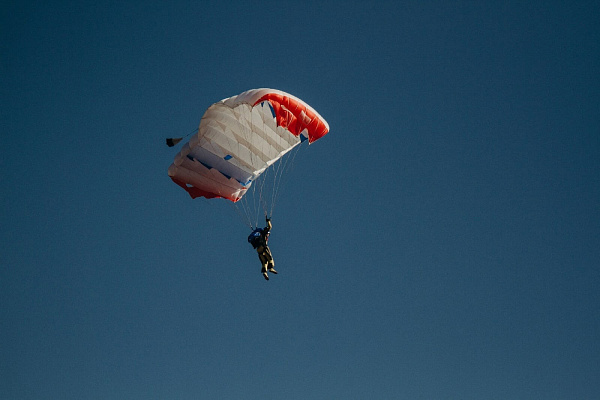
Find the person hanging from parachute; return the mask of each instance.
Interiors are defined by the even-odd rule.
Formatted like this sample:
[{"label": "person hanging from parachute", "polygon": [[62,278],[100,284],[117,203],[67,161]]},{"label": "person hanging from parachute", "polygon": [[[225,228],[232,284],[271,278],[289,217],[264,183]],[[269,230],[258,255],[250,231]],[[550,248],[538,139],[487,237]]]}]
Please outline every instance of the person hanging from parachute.
[{"label": "person hanging from parachute", "polygon": [[270,249],[268,245],[268,241],[272,225],[270,218],[265,217],[267,227],[254,229],[252,233],[248,237],[248,241],[253,247],[257,251],[259,259],[261,263],[261,272],[266,281],[270,280],[267,271],[275,274],[279,273],[274,268],[274,260]]},{"label": "person hanging from parachute", "polygon": [[[276,274],[273,258],[268,245],[268,239],[272,225],[270,219],[278,195],[282,172],[287,164],[280,161],[283,157],[306,140],[310,144],[329,133],[329,124],[315,109],[300,99],[288,93],[276,89],[261,88],[249,90],[212,104],[203,115],[197,132],[184,144],[168,169],[169,177],[193,198],[203,197],[207,199],[221,198],[231,201],[240,215],[251,229],[256,226],[259,214],[258,207],[264,207],[266,227],[253,230],[248,240],[257,251],[262,266],[261,272],[265,279],[269,279],[268,272]],[[166,141],[169,148],[174,146],[185,138],[170,138]],[[272,186],[265,185],[267,174],[272,178]]]}]

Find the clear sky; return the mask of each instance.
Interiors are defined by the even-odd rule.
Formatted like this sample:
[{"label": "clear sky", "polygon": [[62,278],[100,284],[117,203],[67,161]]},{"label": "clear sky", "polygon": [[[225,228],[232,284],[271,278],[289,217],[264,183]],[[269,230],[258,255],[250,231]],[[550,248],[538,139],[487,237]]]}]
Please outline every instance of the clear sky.
[{"label": "clear sky", "polygon": [[[595,1],[533,2],[514,1],[264,2],[8,1],[0,10],[1,157],[0,258],[0,399],[600,399],[600,7]],[[165,147],[163,138],[186,135],[197,127],[204,111],[211,103],[259,86],[287,91],[311,104],[330,124],[330,134],[298,153],[274,216],[271,244],[279,274],[267,282],[261,276],[258,258],[246,241],[248,229],[225,200],[193,200],[170,180],[166,172],[177,150]]]}]

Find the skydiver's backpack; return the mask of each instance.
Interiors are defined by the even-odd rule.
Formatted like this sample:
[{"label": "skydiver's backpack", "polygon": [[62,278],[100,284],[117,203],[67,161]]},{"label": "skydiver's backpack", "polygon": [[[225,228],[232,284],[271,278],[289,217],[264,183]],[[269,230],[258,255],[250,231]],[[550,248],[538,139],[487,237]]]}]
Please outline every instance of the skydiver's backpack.
[{"label": "skydiver's backpack", "polygon": [[262,229],[258,228],[257,227],[248,237],[248,242],[256,249],[261,244],[262,238]]}]

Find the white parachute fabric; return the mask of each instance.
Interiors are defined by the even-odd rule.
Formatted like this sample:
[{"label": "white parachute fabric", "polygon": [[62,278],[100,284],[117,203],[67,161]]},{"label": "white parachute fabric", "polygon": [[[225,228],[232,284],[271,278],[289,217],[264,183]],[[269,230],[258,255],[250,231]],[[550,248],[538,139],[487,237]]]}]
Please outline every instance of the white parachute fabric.
[{"label": "white parachute fabric", "polygon": [[210,106],[202,118],[198,131],[176,156],[168,172],[173,181],[188,191],[193,198],[202,196],[207,198],[222,197],[235,202],[242,198],[255,180],[270,166],[306,138],[311,142],[326,134],[329,128],[325,120],[313,109],[302,101],[287,93],[271,89],[255,89],[223,100]]}]

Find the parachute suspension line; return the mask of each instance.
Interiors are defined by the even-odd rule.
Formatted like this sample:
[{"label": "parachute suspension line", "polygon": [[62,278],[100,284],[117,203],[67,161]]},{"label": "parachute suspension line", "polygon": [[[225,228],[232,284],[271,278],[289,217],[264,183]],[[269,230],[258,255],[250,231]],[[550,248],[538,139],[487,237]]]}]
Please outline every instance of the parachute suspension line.
[{"label": "parachute suspension line", "polygon": [[[249,220],[248,220],[247,216],[243,215],[238,208],[236,203],[233,203],[229,202],[234,209],[243,223],[247,226],[249,226],[252,230],[252,227]],[[199,197],[201,198],[204,204],[208,204],[214,211],[216,209],[214,203],[208,199],[203,197]]]},{"label": "parachute suspension line", "polygon": [[251,229],[254,229],[252,218],[252,213],[250,208],[249,199],[250,197],[254,198],[254,188],[252,184],[246,193],[239,201],[234,204],[239,211],[238,205],[242,208],[246,223]]},{"label": "parachute suspension line", "polygon": [[238,207],[237,203],[230,203],[233,208],[240,218],[244,224],[250,228],[250,229],[254,229],[251,221],[248,217],[247,213],[242,214],[239,207]]},{"label": "parachute suspension line", "polygon": [[189,133],[183,137],[173,138],[168,138],[166,139],[166,143],[168,147],[172,147],[174,146],[183,140],[187,138],[191,135],[198,132],[200,128],[196,128]]},{"label": "parachute suspension line", "polygon": [[[267,177],[270,172],[268,166],[261,175],[257,181],[257,185],[260,182],[258,194],[258,206],[254,209],[256,212],[255,216],[258,224],[258,216],[259,210],[261,206],[266,217],[267,215],[267,203],[263,194],[265,190],[265,186],[267,182]],[[262,130],[265,131],[265,123],[263,115],[264,110],[265,102],[261,102],[260,109],[256,108],[260,117],[260,121],[262,125]],[[254,125],[253,117],[255,112],[252,112],[252,119],[251,121],[253,127]],[[255,107],[260,107],[258,106],[256,106],[251,109],[254,111]]]},{"label": "parachute suspension line", "polygon": [[245,194],[237,203],[233,203],[237,206],[241,207],[243,211],[246,220],[251,229],[253,229],[255,223],[252,219],[254,213],[252,211],[254,207],[249,202],[255,203],[255,188],[252,184]]},{"label": "parachute suspension line", "polygon": [[[298,150],[300,142],[296,144],[291,151],[293,156],[294,157],[290,157],[290,151],[282,157],[278,162],[277,168],[275,170],[273,178],[273,189],[271,195],[271,208],[270,213],[273,214],[279,195],[282,184],[282,178],[288,170],[288,163],[291,158],[293,166],[293,161]],[[286,115],[286,126],[289,126],[290,120],[290,115],[289,111]]]},{"label": "parachute suspension line", "polygon": [[[254,180],[249,190],[251,192],[251,196],[252,204],[247,203],[249,208],[248,210],[249,218],[253,219],[253,226],[258,227],[258,219],[256,215],[257,203],[256,193],[257,187],[257,182],[258,181]],[[250,116],[249,114],[249,124],[248,128],[246,132],[246,140],[251,143],[252,139],[254,121],[254,111],[252,106],[249,109]],[[251,157],[254,157],[254,155],[251,151]]]},{"label": "parachute suspension line", "polygon": [[[282,168],[285,169],[285,165],[284,160],[280,159],[276,168],[273,174],[273,190],[271,194],[271,208],[270,212],[272,216],[275,204],[275,203],[277,196],[278,191],[279,193],[279,182],[281,174]],[[287,161],[287,159],[289,157],[285,157]]]},{"label": "parachute suspension line", "polygon": [[[293,167],[295,159],[301,144],[300,140],[286,154],[269,166],[255,179],[251,183],[244,196],[234,204],[236,212],[246,225],[253,229],[258,226],[261,210],[266,218],[272,216],[283,188],[283,184],[288,180],[287,172]],[[252,143],[255,130],[266,130],[267,126],[266,120],[267,116],[265,112],[269,113],[269,119],[271,111],[269,102],[264,102],[259,105],[241,110],[240,121],[240,132],[245,141]],[[251,163],[259,166],[261,161],[255,159],[256,155],[250,151]],[[280,126],[289,126],[289,121],[283,122]],[[260,150],[266,153],[266,148]],[[261,119],[255,121],[255,117]],[[269,107],[268,111],[264,107]]]},{"label": "parachute suspension line", "polygon": [[[239,214],[243,215],[246,225],[253,229],[253,225],[252,216],[250,210],[249,197],[253,196],[253,187],[251,186],[247,190],[246,194],[237,202],[234,205]],[[249,130],[247,125],[244,121],[243,111],[240,116],[239,126],[240,132],[245,139],[248,140],[250,136]],[[237,145],[239,151],[239,142]]]},{"label": "parachute suspension line", "polygon": [[242,208],[247,221],[251,228],[253,227],[253,222],[251,219],[251,217],[248,208],[247,199],[243,198],[242,199],[240,204]]},{"label": "parachute suspension line", "polygon": [[199,127],[191,131],[185,136],[184,137],[183,139],[185,139],[195,133],[198,133],[199,131]]},{"label": "parachute suspension line", "polygon": [[254,223],[252,220],[253,214],[249,199],[254,197],[254,188],[252,185],[248,190],[246,194],[237,202],[232,204],[246,225],[253,229]]},{"label": "parachute suspension line", "polygon": [[[251,187],[252,195],[252,208],[248,211],[254,219],[254,226],[258,227],[257,203],[256,192],[258,183],[255,179]],[[250,114],[248,131],[247,132],[247,136],[246,140],[252,144],[252,140],[254,121],[254,106],[250,106],[249,111]],[[251,157],[254,157],[254,153],[251,152]],[[260,202],[260,198],[258,201]]]},{"label": "parachute suspension line", "polygon": [[289,155],[283,160],[279,160],[283,163],[279,167],[276,172],[275,179],[273,197],[271,205],[272,209],[271,212],[273,214],[276,203],[278,199],[281,187],[283,173],[287,170],[287,164],[290,159]]},{"label": "parachute suspension line", "polygon": [[260,186],[260,180],[256,179],[251,187],[251,195],[252,205],[249,209],[249,213],[252,218],[254,218],[254,224],[257,228],[258,224],[258,209],[260,205],[260,192],[257,197],[257,191]]},{"label": "parachute suspension line", "polygon": [[[268,169],[266,171],[255,179],[246,193],[239,202],[243,207],[244,212],[247,218],[250,222],[251,227],[258,227],[259,211],[261,208],[266,211],[266,204],[263,195],[265,188],[265,183],[264,176]],[[264,130],[265,123],[259,110],[252,106],[245,110],[244,111],[245,116],[241,125],[243,137],[246,141],[252,143],[252,138],[255,133],[253,128],[256,126],[262,121],[262,129]],[[260,116],[260,122],[256,121],[256,125],[254,119],[255,113]],[[251,152],[250,157],[254,160],[255,155]]]},{"label": "parachute suspension line", "polygon": [[[263,196],[265,186],[267,182],[270,172],[268,168],[267,168],[263,174],[260,180],[259,202],[259,203],[262,207],[263,210],[266,217],[268,216],[267,211],[267,202]],[[258,219],[258,214],[257,217]]]},{"label": "parachute suspension line", "polygon": [[[272,165],[273,171],[271,182],[272,188],[271,187],[270,206],[271,204],[270,210],[270,214],[272,217],[273,213],[274,205],[276,192],[278,191],[277,183],[278,179],[278,175],[282,165],[282,161],[281,157],[279,160],[274,163],[278,165]],[[286,121],[285,126],[289,126],[289,115],[290,114],[286,113]],[[267,211],[265,209],[265,215],[267,215]],[[276,124],[279,126],[279,123]]]},{"label": "parachute suspension line", "polygon": [[287,173],[293,169],[295,158],[299,151],[301,144],[299,143],[287,154],[279,161],[279,165],[275,172],[274,183],[274,189],[272,195],[271,208],[270,213],[273,214],[277,202],[279,198],[280,192],[282,188],[286,182]]}]

